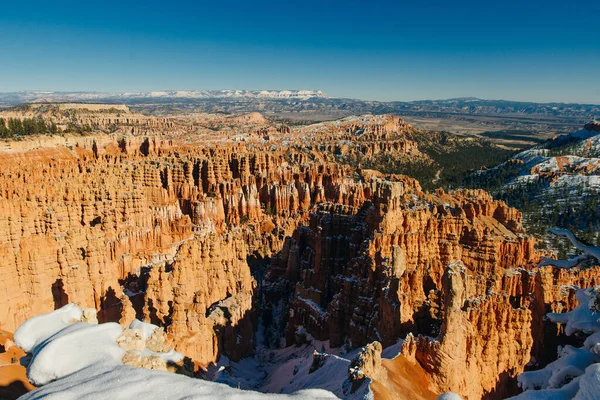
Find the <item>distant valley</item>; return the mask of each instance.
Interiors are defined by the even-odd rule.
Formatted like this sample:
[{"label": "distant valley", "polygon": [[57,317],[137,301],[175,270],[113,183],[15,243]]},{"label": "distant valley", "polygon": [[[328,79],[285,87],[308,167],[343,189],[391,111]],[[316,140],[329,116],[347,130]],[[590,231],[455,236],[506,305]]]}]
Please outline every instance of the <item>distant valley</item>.
[{"label": "distant valley", "polygon": [[[522,148],[535,144],[556,134],[573,132],[591,119],[600,117],[600,105],[556,103],[541,103],[465,98],[442,100],[428,100],[404,102],[384,102],[330,97],[319,90],[224,90],[202,91],[187,90],[138,93],[62,92],[41,92],[29,91],[9,93],[0,93],[0,107],[6,108],[26,102],[102,102],[128,105],[134,111],[157,116],[162,116],[185,113],[213,113],[236,114],[259,112],[269,118],[290,124],[304,124],[337,119],[353,115],[372,114],[393,114],[401,116],[418,128],[471,135],[481,135],[497,143]],[[514,131],[521,137],[514,140]]]}]

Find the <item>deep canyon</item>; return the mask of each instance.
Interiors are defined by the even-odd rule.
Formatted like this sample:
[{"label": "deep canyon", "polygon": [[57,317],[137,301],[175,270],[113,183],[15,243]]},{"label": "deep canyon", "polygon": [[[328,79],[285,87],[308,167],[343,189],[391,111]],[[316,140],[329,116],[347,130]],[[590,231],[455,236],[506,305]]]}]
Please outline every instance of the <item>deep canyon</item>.
[{"label": "deep canyon", "polygon": [[[330,348],[367,346],[361,369],[371,383],[376,398],[394,398],[394,381],[419,375],[430,391],[419,395],[425,399],[451,390],[466,399],[498,399],[519,393],[516,378],[521,372],[553,361],[544,350],[569,342],[561,327],[545,318],[546,313],[570,311],[576,307],[575,289],[600,285],[600,268],[562,269],[537,265],[547,253],[536,249],[536,239],[523,230],[521,213],[481,190],[424,191],[416,179],[362,168],[362,164],[383,154],[402,160],[426,159],[414,138],[420,131],[394,116],[365,116],[304,126],[277,125],[255,113],[237,117],[207,115],[167,118],[132,116],[126,110],[92,110],[79,121],[98,130],[111,128],[111,133],[36,138],[4,143],[0,157],[0,329],[13,333],[26,319],[72,303],[97,310],[99,322],[117,322],[127,327],[135,318],[163,327],[172,347],[192,359],[198,372],[225,356],[234,362],[255,355],[258,347],[299,346],[311,340],[327,342]],[[381,349],[397,344],[401,338],[400,357],[393,362],[381,359]]]}]

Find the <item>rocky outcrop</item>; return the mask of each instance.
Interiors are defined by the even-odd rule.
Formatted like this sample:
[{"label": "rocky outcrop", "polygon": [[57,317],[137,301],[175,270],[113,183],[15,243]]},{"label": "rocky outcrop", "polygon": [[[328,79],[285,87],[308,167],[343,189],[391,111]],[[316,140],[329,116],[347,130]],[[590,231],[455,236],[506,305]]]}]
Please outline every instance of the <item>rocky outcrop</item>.
[{"label": "rocky outcrop", "polygon": [[[160,323],[173,338],[175,346],[202,363],[214,361],[223,351],[235,359],[251,352],[253,298],[255,285],[246,261],[247,255],[255,253],[260,257],[273,255],[283,247],[285,236],[290,234],[306,219],[315,203],[328,202],[360,206],[369,195],[371,183],[357,184],[348,167],[316,160],[306,148],[274,152],[242,144],[226,143],[213,147],[198,143],[192,144],[175,135],[140,138],[131,136],[110,138],[98,136],[54,142],[45,139],[19,150],[0,154],[3,161],[0,183],[0,260],[1,281],[0,318],[2,328],[12,330],[30,316],[46,312],[70,302],[98,309],[100,321],[121,321],[126,326],[135,316]],[[364,135],[400,135],[405,126],[397,117],[389,126],[375,125]],[[77,110],[98,119],[108,110]],[[335,128],[343,135],[347,135],[345,128]],[[128,110],[113,110],[124,114]]]},{"label": "rocky outcrop", "polygon": [[177,198],[161,187],[159,171],[149,165],[127,166],[108,161],[101,163],[76,157],[72,155],[68,158],[31,163],[5,158],[1,181],[0,218],[0,268],[2,279],[0,284],[3,295],[0,299],[2,328],[12,330],[29,316],[49,311],[70,301],[107,311],[117,302],[122,280],[144,266],[171,258],[181,241],[193,236],[189,216],[182,214]]},{"label": "rocky outcrop", "polygon": [[440,333],[435,341],[421,336],[417,340],[415,358],[433,378],[438,387],[456,392],[468,399],[478,399],[495,392],[493,396],[504,397],[511,391],[510,378],[514,377],[515,371],[521,371],[529,361],[533,342],[531,331],[532,311],[526,308],[513,308],[507,296],[500,294],[491,294],[480,299],[467,299],[466,282],[468,278],[464,266],[460,263],[449,265],[443,277],[442,312],[443,317]]},{"label": "rocky outcrop", "polygon": [[584,129],[590,131],[595,131],[600,132],[600,122],[595,120],[593,120],[584,125]]},{"label": "rocky outcrop", "polygon": [[[469,295],[480,295],[501,285],[499,278],[509,268],[537,261],[533,240],[519,234],[520,215],[481,192],[466,192],[436,197],[420,194],[419,189],[412,181],[390,182],[375,180],[361,188],[362,195],[371,198],[361,207],[324,206],[311,215],[309,226],[300,228],[287,242],[279,256],[274,258],[268,276],[267,297],[284,287],[292,288],[293,294],[288,335],[289,341],[297,326],[305,326],[319,340],[329,339],[334,347],[349,339],[355,346],[379,339],[385,346],[395,342],[398,336],[415,329],[428,334],[435,333],[441,299],[440,294],[444,266],[461,259],[468,267],[473,277],[467,288]],[[514,227],[515,233],[507,227]]]},{"label": "rocky outcrop", "polygon": [[[0,328],[12,330],[29,317],[74,302],[98,310],[99,322],[116,321],[127,327],[136,317],[163,327],[168,342],[203,366],[226,354],[233,360],[252,355],[259,311],[262,315],[267,345],[275,345],[282,334],[290,345],[312,336],[335,347],[348,344],[354,347],[376,342],[385,348],[410,333],[401,361],[387,367],[416,372],[427,384],[419,398],[431,398],[433,391],[455,391],[469,399],[509,395],[515,378],[533,357],[544,363],[540,348],[561,338],[561,330],[542,319],[546,312],[571,309],[576,304],[569,285],[597,285],[597,269],[579,272],[536,267],[540,258],[533,239],[523,232],[521,213],[481,191],[423,193],[417,180],[348,166],[347,160],[383,154],[401,157],[421,157],[410,135],[413,129],[397,117],[369,116],[302,127],[278,127],[252,115],[235,123],[255,122],[261,125],[236,134],[217,128],[227,117],[213,116],[202,122],[209,128],[200,127],[197,116],[182,136],[172,129],[161,135],[116,137],[90,136],[69,142],[45,143],[0,154],[0,305]],[[407,383],[389,378],[379,364],[379,345],[371,345],[357,368],[378,381],[393,380],[401,389]],[[156,362],[131,355],[127,362],[162,369]],[[194,126],[198,136],[188,134]]]},{"label": "rocky outcrop", "polygon": [[454,391],[469,399],[502,397],[518,392],[515,378],[531,360],[536,360],[542,346],[558,341],[561,333],[542,319],[548,309],[570,309],[575,305],[567,288],[574,285],[591,286],[598,280],[596,271],[555,271],[550,268],[536,268],[541,256],[534,249],[535,241],[522,233],[520,213],[479,190],[425,195],[408,182],[387,182],[374,178],[370,186],[361,186],[365,201],[361,207],[324,205],[312,214],[308,226],[299,228],[286,242],[281,253],[273,259],[264,289],[265,300],[276,309],[289,309],[287,332],[288,344],[294,343],[296,329],[301,326],[319,340],[329,340],[334,347],[348,342],[355,346],[379,339],[386,347],[409,332],[423,334],[419,338],[406,344],[406,355],[422,366],[440,391]]},{"label": "rocky outcrop", "polygon": [[525,365],[545,365],[550,359],[544,354],[546,349],[565,343],[564,333],[554,324],[544,318],[545,313],[552,310],[565,311],[576,307],[575,288],[598,284],[598,267],[583,271],[558,270],[548,267],[507,271],[502,278],[502,285],[499,291],[493,291],[484,296],[473,298],[467,295],[465,289],[470,279],[462,263],[449,265],[444,276],[444,284],[442,322],[440,333],[435,340],[424,336],[414,339],[411,335],[405,344],[403,355],[416,359],[430,375],[435,384],[444,391],[451,390],[468,399],[489,398],[504,398],[519,392],[514,379],[516,372],[523,372]]},{"label": "rocky outcrop", "polygon": [[15,399],[29,391],[36,388],[29,382],[26,375],[26,368],[20,363],[20,359],[27,354],[13,343],[13,336],[9,333],[4,331],[0,331],[0,398],[11,399]]},{"label": "rocky outcrop", "polygon": [[189,241],[182,245],[177,254],[177,258],[168,268],[162,267],[151,270],[147,283],[145,313],[150,317],[150,321],[166,327],[167,333],[172,337],[176,350],[185,350],[187,355],[203,365],[215,361],[222,352],[236,359],[252,354],[252,339],[254,314],[253,310],[253,292],[256,284],[246,263],[247,248],[241,238],[230,234],[223,239],[214,235]]},{"label": "rocky outcrop", "polygon": [[349,369],[350,381],[354,389],[361,385],[365,379],[369,378],[375,380],[385,381],[387,378],[387,370],[382,365],[382,356],[381,358],[382,346],[380,342],[373,342],[364,347],[351,363]]}]

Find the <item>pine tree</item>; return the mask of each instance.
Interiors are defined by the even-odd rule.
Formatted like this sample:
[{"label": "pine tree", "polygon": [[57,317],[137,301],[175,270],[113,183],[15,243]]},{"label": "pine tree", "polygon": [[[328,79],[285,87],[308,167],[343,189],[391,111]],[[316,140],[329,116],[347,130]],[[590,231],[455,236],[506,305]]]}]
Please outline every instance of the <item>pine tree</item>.
[{"label": "pine tree", "polygon": [[19,119],[11,118],[8,121],[8,128],[11,132],[10,136],[19,136],[23,135],[24,131],[22,122]]},{"label": "pine tree", "polygon": [[32,119],[25,118],[21,121],[22,127],[22,131],[21,135],[23,135],[27,136],[32,135],[36,133],[36,129],[37,127],[35,121]]},{"label": "pine tree", "polygon": [[44,118],[38,117],[35,121],[35,134],[48,134],[49,132],[48,127],[43,119]]},{"label": "pine tree", "polygon": [[9,131],[6,125],[6,122],[4,118],[0,118],[0,137],[5,138],[9,137]]},{"label": "pine tree", "polygon": [[54,121],[51,121],[51,125],[50,126],[49,131],[51,135],[56,135],[58,132],[58,128]]}]

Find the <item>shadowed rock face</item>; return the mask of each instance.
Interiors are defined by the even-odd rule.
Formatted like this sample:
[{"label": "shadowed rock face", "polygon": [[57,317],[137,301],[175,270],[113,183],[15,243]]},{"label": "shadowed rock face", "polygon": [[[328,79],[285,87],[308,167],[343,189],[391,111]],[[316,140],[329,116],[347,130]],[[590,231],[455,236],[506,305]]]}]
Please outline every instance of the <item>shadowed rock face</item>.
[{"label": "shadowed rock face", "polygon": [[[211,131],[210,135],[96,136],[68,139],[72,145],[37,144],[0,154],[0,329],[13,330],[26,319],[70,302],[97,309],[100,321],[119,321],[126,325],[135,317],[163,326],[176,349],[203,365],[215,361],[222,353],[236,359],[253,354],[253,335],[260,310],[272,343],[282,334],[291,345],[300,326],[317,339],[330,341],[331,346],[361,346],[378,340],[385,348],[412,331],[402,354],[441,391],[451,390],[470,398],[505,395],[504,389],[548,340],[556,339],[556,329],[541,319],[545,312],[571,309],[576,301],[563,286],[597,284],[597,270],[578,272],[535,267],[541,256],[534,250],[535,241],[522,232],[520,213],[480,191],[423,193],[417,180],[353,168],[335,160],[361,152],[365,157],[380,152],[401,156],[420,157],[416,144],[404,137],[412,128],[396,117],[371,117],[297,128],[265,126],[247,131],[241,143],[228,132]],[[265,260],[266,272],[248,260]],[[386,380],[380,370],[374,379]]]},{"label": "shadowed rock face", "polygon": [[598,269],[583,271],[557,271],[547,267],[536,268],[540,256],[534,249],[534,240],[522,233],[519,213],[480,191],[463,191],[450,194],[424,195],[399,183],[377,181],[369,198],[361,208],[324,205],[312,214],[308,226],[300,227],[272,263],[264,290],[266,298],[278,309],[290,309],[287,330],[288,344],[293,344],[297,327],[304,327],[315,337],[336,346],[348,342],[359,347],[377,339],[388,346],[409,332],[423,334],[405,341],[403,355],[419,363],[429,374],[440,391],[454,391],[469,399],[505,397],[517,391],[515,378],[533,356],[542,362],[540,349],[547,343],[557,343],[556,327],[542,320],[545,313],[552,309],[570,309],[575,305],[567,286],[574,285],[581,287],[598,284]]},{"label": "shadowed rock face", "polygon": [[596,131],[600,132],[600,122],[595,120],[591,121],[586,124],[585,123],[584,129],[591,131]]},{"label": "shadowed rock face", "polygon": [[[533,269],[538,257],[533,248],[534,241],[520,233],[520,215],[482,192],[459,192],[449,195],[440,192],[437,196],[424,195],[400,182],[377,181],[370,192],[370,199],[360,208],[324,206],[311,215],[309,226],[299,228],[271,265],[265,289],[266,297],[273,302],[289,301],[288,344],[293,343],[295,330],[302,325],[317,339],[328,340],[335,347],[349,341],[355,346],[362,346],[376,339],[389,346],[409,331],[439,338],[430,344],[425,337],[417,339],[417,350],[411,350],[412,341],[406,343],[406,353],[434,377],[434,381],[441,390],[453,390],[476,399],[495,386],[501,372],[514,377],[528,361],[533,342],[531,334],[531,311],[511,304],[508,291],[516,285],[505,276],[516,267]],[[460,363],[472,366],[468,374],[457,374],[455,370]],[[529,280],[529,273],[513,273],[511,280]],[[489,358],[481,356],[484,350],[489,352]]]}]

